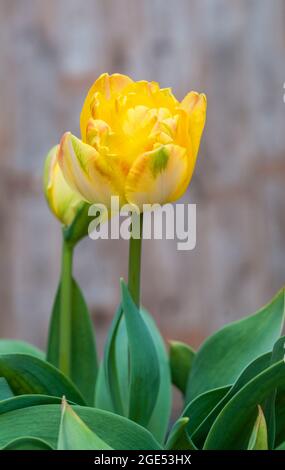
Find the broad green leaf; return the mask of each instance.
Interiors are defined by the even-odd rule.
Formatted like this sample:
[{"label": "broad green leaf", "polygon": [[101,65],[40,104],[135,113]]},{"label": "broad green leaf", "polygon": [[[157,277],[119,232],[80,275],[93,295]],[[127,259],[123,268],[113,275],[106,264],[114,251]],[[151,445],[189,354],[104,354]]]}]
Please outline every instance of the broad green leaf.
[{"label": "broad green leaf", "polygon": [[[73,409],[83,422],[105,442],[112,448],[118,450],[160,450],[161,447],[149,432],[138,424],[123,417],[109,412],[93,408],[78,406],[74,406]],[[24,408],[4,413],[0,415],[0,447],[7,445],[10,441],[26,436],[28,430],[31,437],[45,440],[51,447],[56,448],[58,439],[61,411],[61,405],[43,405]]]},{"label": "broad green leaf", "polygon": [[[208,415],[199,425],[193,432],[193,427],[191,433],[191,428],[189,425],[189,431],[192,439],[199,448],[202,448],[205,440],[210,429],[216,418],[221,411],[229,400],[248,382],[257,375],[264,370],[270,365],[271,353],[266,353],[253,361],[240,375],[235,383],[221,399],[212,409]],[[199,396],[198,401],[199,403]]]},{"label": "broad green leaf", "polygon": [[274,344],[279,337],[282,329],[284,318],[284,289],[282,289],[273,299],[270,303],[253,315],[236,322],[229,324],[207,339],[198,351],[194,360],[188,383],[186,397],[188,402],[194,398],[207,390],[233,384],[244,368],[257,357],[272,350]]},{"label": "broad green leaf", "polygon": [[13,397],[14,395],[8,383],[5,378],[1,377],[0,378],[0,401]]},{"label": "broad green leaf", "polygon": [[114,359],[116,363],[116,368],[118,376],[118,384],[120,392],[120,396],[123,397],[122,403],[123,409],[123,415],[128,417],[129,405],[129,346],[128,337],[124,315],[122,315],[118,327],[117,333],[115,339],[115,355]]},{"label": "broad green leaf", "polygon": [[231,388],[230,386],[227,386],[211,390],[210,390],[200,395],[190,402],[182,413],[184,417],[189,417],[189,423],[187,426],[187,430],[189,435],[191,439],[197,447],[197,441],[192,438],[195,436],[195,432],[199,427],[207,418],[210,414],[212,410],[216,407],[227,394]]},{"label": "broad green leaf", "polygon": [[164,342],[162,338],[155,322],[151,316],[146,310],[142,309],[141,313],[147,325],[155,346],[159,363],[159,368],[160,384],[156,403],[149,422],[147,428],[159,442],[164,442],[165,436],[169,426],[169,421],[171,413],[172,399],[171,378],[167,353]]},{"label": "broad green leaf", "polygon": [[[268,445],[269,449],[274,449],[275,445],[276,431],[276,403],[277,389],[275,389],[267,400],[263,407],[264,411],[265,419],[267,424],[268,434]],[[284,347],[285,345],[285,337],[282,337],[275,343],[270,360],[270,364],[273,364],[284,358],[285,351]]]},{"label": "broad green leaf", "polygon": [[171,341],[170,344],[169,359],[172,379],[172,383],[181,391],[184,396],[187,384],[192,365],[194,360],[195,354],[194,350],[189,346],[184,343],[177,341]]},{"label": "broad green leaf", "polygon": [[29,354],[39,358],[40,359],[44,360],[45,356],[44,352],[39,349],[31,344],[26,342],[17,340],[9,339],[0,339],[0,354],[4,354],[19,353]]},{"label": "broad green leaf", "polygon": [[261,407],[258,404],[258,412],[257,416],[250,438],[248,446],[248,450],[268,450],[268,446],[267,431],[266,421]]},{"label": "broad green leaf", "polygon": [[277,392],[275,404],[276,413],[275,434],[275,447],[276,447],[280,446],[282,442],[285,442],[285,425],[284,427],[285,419],[285,387],[278,389]]},{"label": "broad green leaf", "polygon": [[124,415],[124,407],[120,389],[119,376],[118,366],[116,360],[116,339],[118,332],[119,327],[123,312],[121,304],[120,304],[113,319],[112,323],[107,339],[105,346],[104,357],[103,362],[104,368],[101,376],[103,380],[105,380],[107,387],[106,400],[108,393],[108,398],[112,404],[113,410],[120,415]]},{"label": "broad green leaf", "polygon": [[76,387],[57,369],[48,363],[30,355],[24,354],[2,354],[0,357],[0,375],[6,379],[11,389],[15,395],[34,394],[41,394],[62,397],[64,394],[69,400],[79,404],[85,404],[84,401]]},{"label": "broad green leaf", "polygon": [[129,343],[130,365],[129,411],[129,418],[142,425],[147,426],[153,413],[158,396],[160,384],[160,374],[159,361],[155,345],[153,339],[145,322],[140,312],[134,303],[123,280],[121,284],[122,294],[122,302]]},{"label": "broad green leaf", "polygon": [[[128,416],[129,390],[129,354],[128,337],[125,319],[120,310],[114,318],[112,326],[106,346],[104,358],[105,367],[112,383],[112,392],[118,396],[122,406],[119,408],[114,407],[110,394],[110,390],[106,383],[106,376],[104,372],[103,364],[101,364],[96,385],[96,395],[95,406],[105,410],[116,412],[120,409],[120,414],[124,416]],[[168,425],[171,411],[171,401],[172,399],[170,373],[168,363],[168,357],[164,343],[156,324],[150,314],[145,310],[141,308],[141,314],[148,328],[154,343],[159,361],[160,373],[160,385],[157,400],[150,421],[146,427],[159,442],[164,442],[165,435],[168,429]],[[120,399],[124,396],[124,400]]]},{"label": "broad green leaf", "polygon": [[[167,431],[171,410],[171,405],[172,399],[170,373],[168,363],[168,357],[164,343],[156,324],[150,314],[145,310],[141,308],[141,314],[148,327],[154,342],[159,360],[160,372],[160,386],[157,401],[149,423],[148,422],[147,428],[159,442],[163,442]],[[126,416],[128,412],[129,390],[129,376],[128,372],[129,368],[128,339],[124,317],[121,317],[116,333],[115,344],[115,367],[118,379],[117,386],[120,392],[120,396],[124,397],[124,401],[123,405],[124,409],[123,413]],[[96,386],[96,407],[111,411],[115,411],[108,389],[106,385],[105,376],[101,365]]]},{"label": "broad green leaf", "polygon": [[47,404],[60,404],[62,400],[61,398],[44,395],[20,395],[16,396],[0,401],[0,415],[8,412],[29,407],[42,405]]},{"label": "broad green leaf", "polygon": [[31,437],[26,436],[28,437],[24,437],[13,440],[0,450],[13,450],[11,451],[18,450],[53,450],[51,446],[46,442],[44,440]]},{"label": "broad green leaf", "polygon": [[[71,327],[72,331],[71,348],[71,378],[80,391],[89,406],[94,404],[94,394],[97,371],[97,356],[93,328],[88,309],[80,289],[76,282],[73,279],[72,296],[72,312]],[[56,367],[58,367],[59,361],[59,337],[60,303],[60,287],[59,287],[53,308],[50,326],[48,343],[47,360]]]},{"label": "broad green leaf", "polygon": [[216,419],[207,437],[204,447],[204,449],[208,450],[215,449],[224,450],[246,449],[248,444],[251,432],[256,419],[256,407],[266,399],[272,392],[276,388],[285,386],[285,364],[283,360],[268,367],[252,379],[240,389],[224,407]]},{"label": "broad green leaf", "polygon": [[100,438],[87,426],[64,400],[62,407],[62,413],[60,425],[57,449],[60,450],[111,450],[113,449],[109,446]]},{"label": "broad green leaf", "polygon": [[165,450],[195,450],[196,448],[191,440],[188,435],[186,428],[190,418],[184,417],[178,419],[172,428],[169,436],[166,443]]}]

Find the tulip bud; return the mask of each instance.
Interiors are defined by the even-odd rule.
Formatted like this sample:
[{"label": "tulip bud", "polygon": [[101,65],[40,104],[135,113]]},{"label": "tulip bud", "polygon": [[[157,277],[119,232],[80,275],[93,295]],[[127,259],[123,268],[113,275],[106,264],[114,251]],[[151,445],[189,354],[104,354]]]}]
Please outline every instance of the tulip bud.
[{"label": "tulip bud", "polygon": [[71,188],[66,181],[63,175],[57,160],[57,155],[59,146],[57,145],[51,149],[46,158],[44,170],[43,184],[45,196],[50,209],[53,213],[66,228],[72,225],[75,219],[85,206],[89,205],[80,197],[78,193],[71,189]]}]

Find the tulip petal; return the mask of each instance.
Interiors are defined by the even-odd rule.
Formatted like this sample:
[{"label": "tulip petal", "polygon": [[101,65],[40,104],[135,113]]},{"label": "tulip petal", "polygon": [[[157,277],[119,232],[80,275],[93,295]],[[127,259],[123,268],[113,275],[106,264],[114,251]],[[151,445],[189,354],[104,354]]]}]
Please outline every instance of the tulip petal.
[{"label": "tulip petal", "polygon": [[194,167],[193,159],[189,159],[185,148],[172,144],[168,144],[157,148],[138,157],[132,166],[127,177],[125,191],[126,198],[129,203],[136,204],[142,210],[144,204],[151,204],[156,203],[163,204],[177,200],[185,191],[189,183]]},{"label": "tulip petal", "polygon": [[109,207],[112,195],[117,195],[123,198],[123,191],[120,189],[123,185],[119,178],[120,174],[119,169],[111,158],[107,158],[99,153],[95,148],[83,142],[75,137],[71,133],[67,132],[63,136],[61,140],[58,156],[58,160],[64,176],[69,184],[86,200],[91,203],[101,203]]},{"label": "tulip petal", "polygon": [[91,105],[95,94],[97,93],[101,94],[104,98],[108,100],[115,97],[120,91],[133,82],[129,77],[121,74],[115,74],[111,75],[104,73],[94,82],[90,89],[84,102],[80,117],[80,126],[82,139],[85,143],[86,139],[86,132],[87,124],[90,118],[92,118]]},{"label": "tulip petal", "polygon": [[170,110],[170,111],[174,111],[177,106],[179,106],[179,103],[173,94],[171,88],[167,88],[161,89],[157,82],[148,82],[143,80],[141,81],[134,82],[129,85],[123,90],[123,96],[120,97],[120,106],[122,109],[126,109],[138,106],[145,106],[149,108],[166,108]]},{"label": "tulip petal", "polygon": [[192,143],[193,153],[195,160],[199,149],[200,142],[204,127],[206,118],[207,100],[205,94],[200,94],[196,92],[192,91],[187,94],[179,106],[186,111],[189,117],[189,130]]}]

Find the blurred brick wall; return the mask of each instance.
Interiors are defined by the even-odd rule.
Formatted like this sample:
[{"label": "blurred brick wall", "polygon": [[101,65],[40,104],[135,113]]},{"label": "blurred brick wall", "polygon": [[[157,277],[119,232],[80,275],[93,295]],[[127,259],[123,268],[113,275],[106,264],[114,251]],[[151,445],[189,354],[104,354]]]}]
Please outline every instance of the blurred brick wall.
[{"label": "blurred brick wall", "polygon": [[[283,101],[285,38],[285,3],[281,0],[202,0],[48,0],[0,0],[0,147],[0,260],[1,336],[19,337],[43,346],[46,340],[48,320],[59,272],[60,232],[58,224],[49,213],[41,192],[41,174],[44,156],[66,129],[78,134],[78,117],[85,93],[92,82],[102,71],[127,73],[136,79],[158,80],[163,86],[171,86],[180,99],[190,88],[207,92],[209,104],[207,125],[194,178],[185,200],[198,204],[197,249],[186,254],[176,250],[176,241],[148,241],[143,246],[143,300],[155,317],[165,337],[186,340],[197,346],[204,337],[225,323],[252,312],[266,302],[285,282],[285,105]],[[126,276],[128,243],[121,241],[85,241],[76,251],[76,274],[90,304],[101,346],[119,297],[118,276]]]}]

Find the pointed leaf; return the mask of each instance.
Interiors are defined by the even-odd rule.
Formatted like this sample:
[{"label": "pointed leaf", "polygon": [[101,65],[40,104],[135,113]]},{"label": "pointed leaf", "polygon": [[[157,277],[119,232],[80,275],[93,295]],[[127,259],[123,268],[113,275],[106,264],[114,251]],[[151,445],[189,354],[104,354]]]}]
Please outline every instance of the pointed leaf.
[{"label": "pointed leaf", "polygon": [[[141,308],[141,314],[147,325],[154,342],[159,360],[160,372],[160,386],[157,401],[147,428],[159,442],[164,442],[165,435],[168,429],[169,421],[171,410],[171,386],[170,373],[168,363],[168,357],[164,343],[156,324],[150,314],[145,310]],[[124,397],[123,410],[124,417],[128,412],[129,390],[129,358],[128,337],[126,327],[125,318],[121,317],[115,337],[115,350],[114,348],[115,356],[115,368],[117,375],[117,386],[120,391],[120,396]],[[96,407],[111,411],[116,411],[113,406],[105,379],[102,366],[101,365],[98,377],[96,388]]]},{"label": "pointed leaf", "polygon": [[[94,394],[97,371],[97,355],[92,323],[88,309],[80,289],[75,280],[73,280],[72,289],[72,316],[71,323],[72,336],[71,345],[72,343],[71,360],[72,367],[71,374],[71,379],[77,386],[88,404],[93,405],[94,401]],[[60,298],[60,287],[59,287],[54,304],[50,326],[47,356],[47,360],[57,368],[59,364],[59,342]]]},{"label": "pointed leaf", "polygon": [[147,326],[140,312],[134,303],[124,282],[121,283],[122,294],[122,302],[128,335],[130,356],[130,384],[129,407],[129,418],[145,426],[148,424],[152,415],[158,395],[160,384],[160,379],[159,362],[154,342]]},{"label": "pointed leaf", "polygon": [[172,428],[165,447],[166,450],[196,450],[196,448],[191,440],[188,435],[186,428],[190,418],[183,417],[178,419]]},{"label": "pointed leaf", "polygon": [[[78,406],[74,406],[73,409],[83,422],[105,442],[111,447],[116,450],[160,450],[161,447],[149,432],[144,428],[126,418],[111,413],[93,408]],[[28,430],[31,437],[45,440],[52,447],[56,449],[58,438],[61,414],[61,405],[48,404],[18,409],[0,414],[0,447],[6,445],[12,440],[26,436]]]},{"label": "pointed leaf", "polygon": [[64,400],[62,407],[62,413],[60,425],[57,449],[60,450],[111,450],[113,449],[109,446],[100,438],[87,426]]},{"label": "pointed leaf", "polygon": [[261,407],[258,404],[258,413],[250,438],[248,446],[248,450],[268,450],[267,430],[266,421]]},{"label": "pointed leaf", "polygon": [[244,368],[257,357],[272,350],[274,344],[279,337],[282,329],[284,318],[284,289],[282,289],[273,299],[270,303],[253,315],[228,325],[223,328],[206,340],[196,354],[189,380],[186,394],[188,402],[200,394],[210,389],[233,384]]}]

